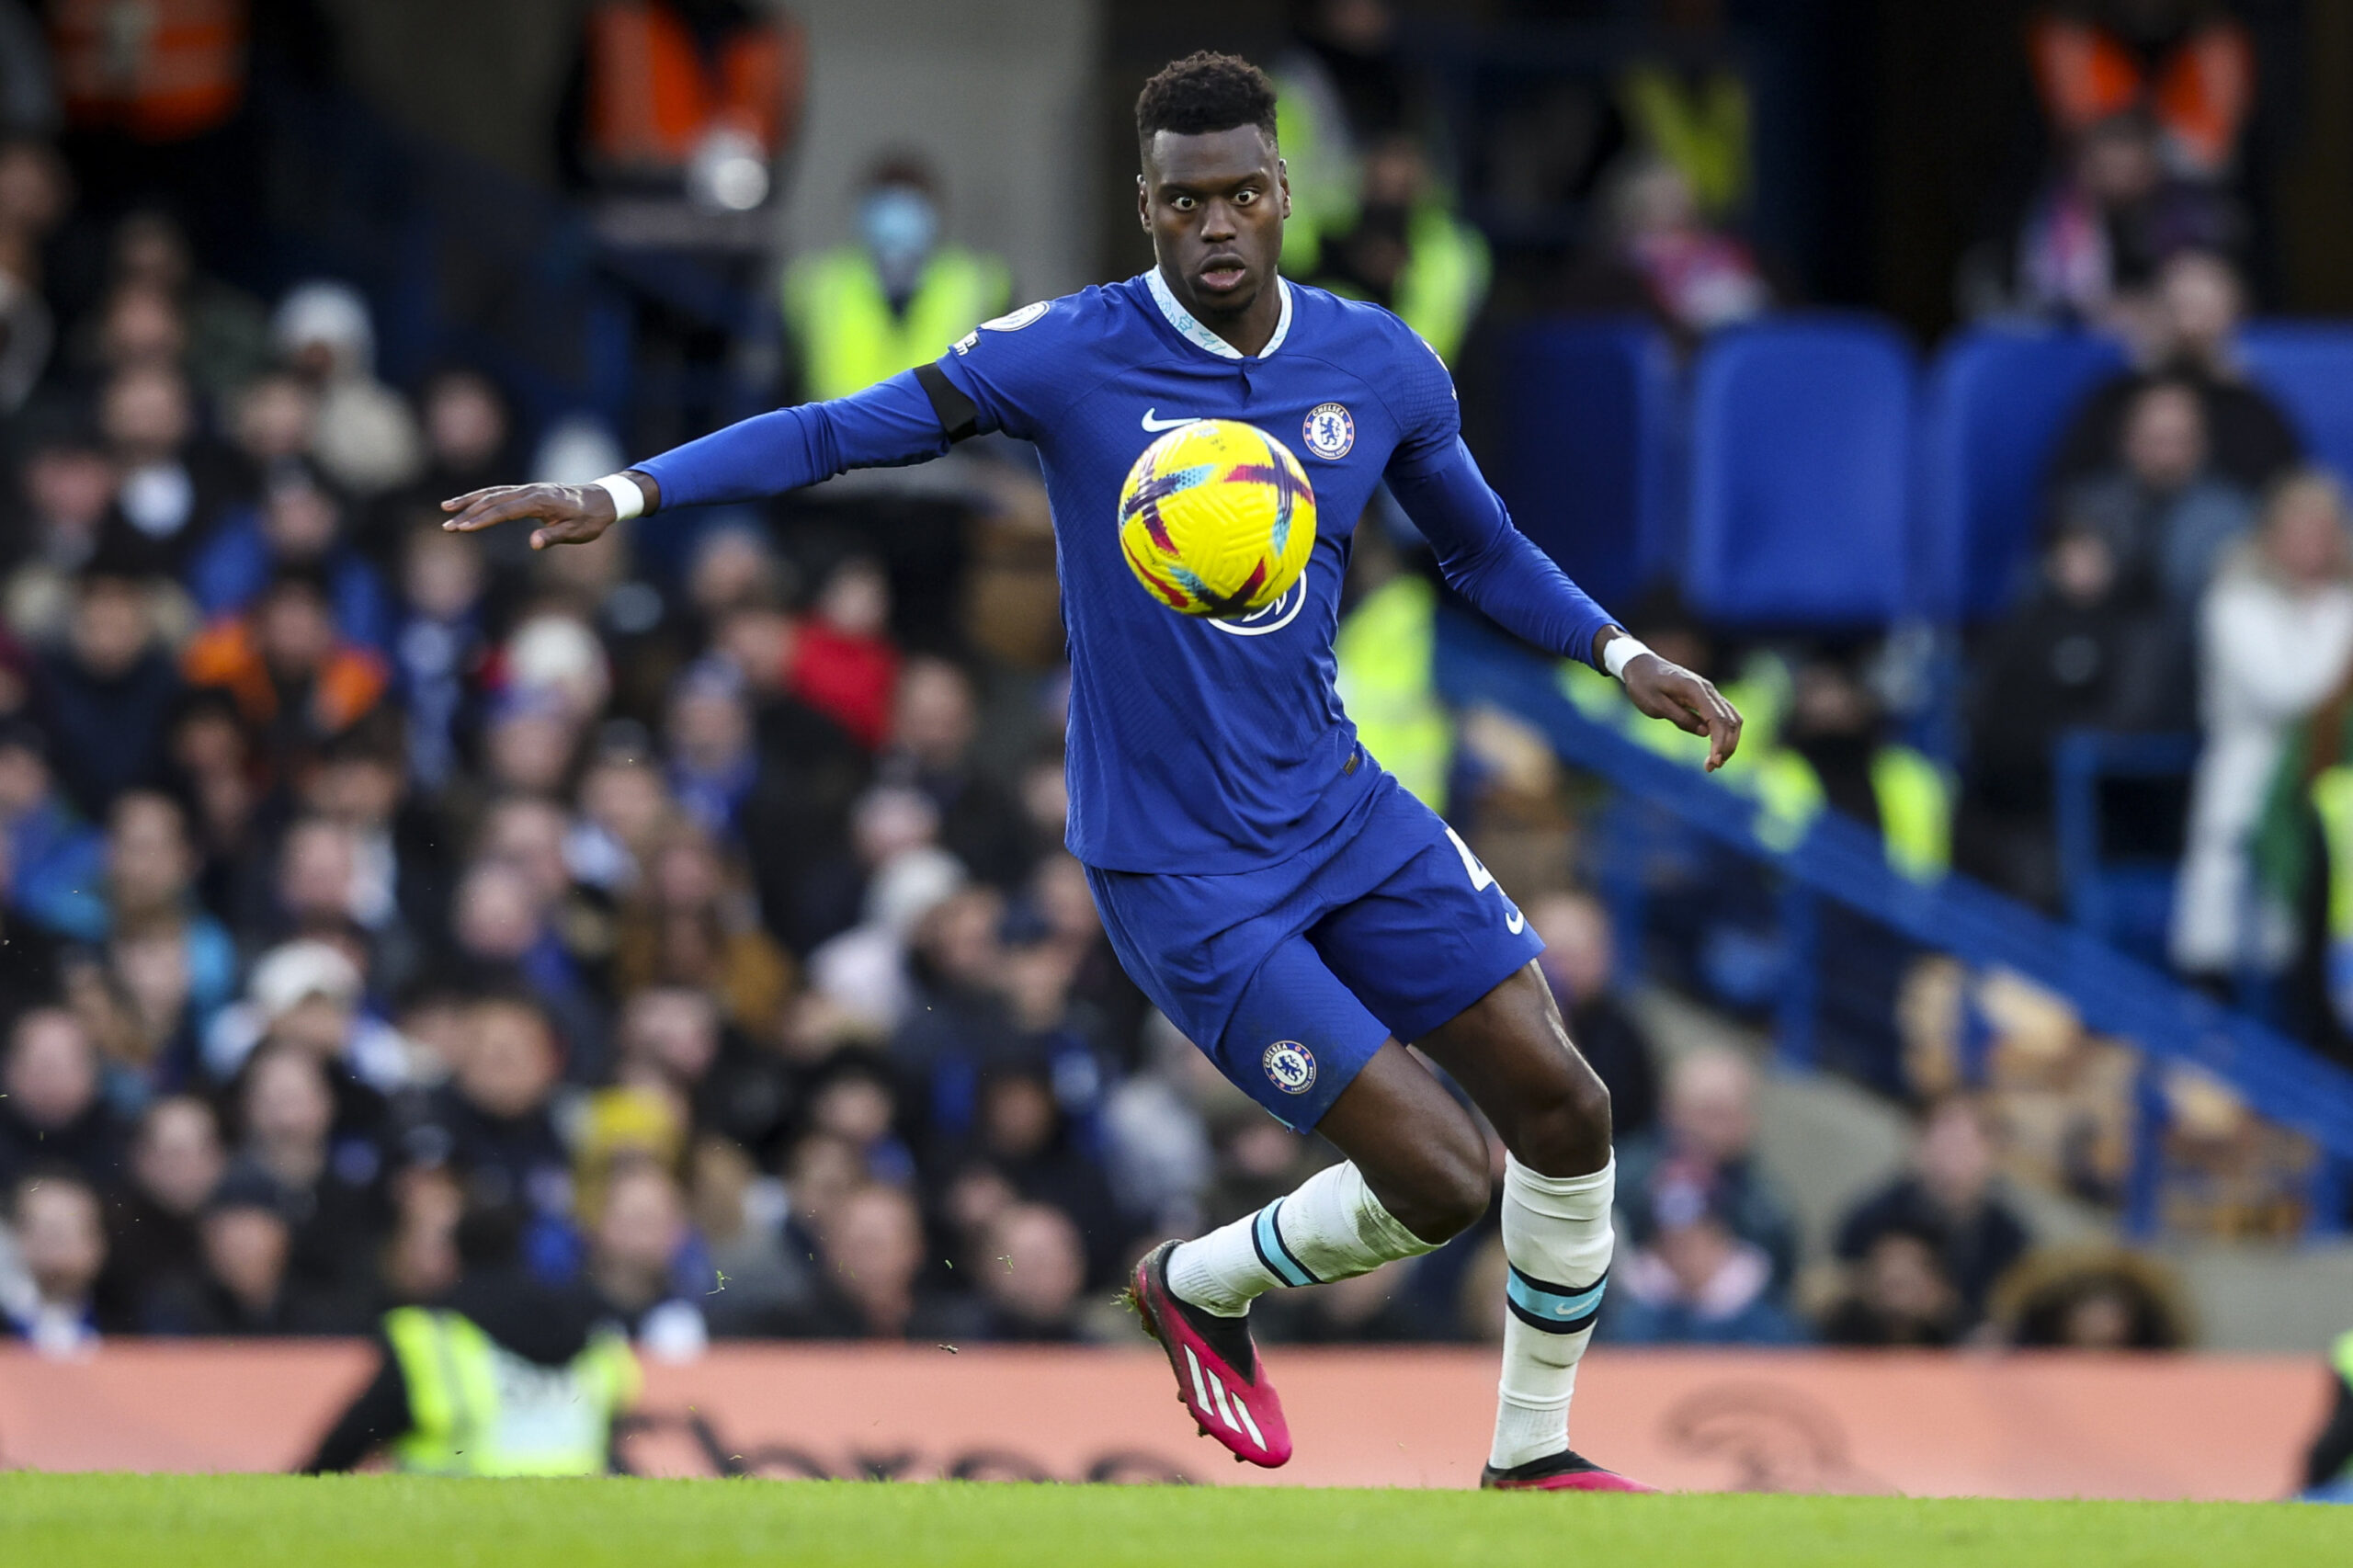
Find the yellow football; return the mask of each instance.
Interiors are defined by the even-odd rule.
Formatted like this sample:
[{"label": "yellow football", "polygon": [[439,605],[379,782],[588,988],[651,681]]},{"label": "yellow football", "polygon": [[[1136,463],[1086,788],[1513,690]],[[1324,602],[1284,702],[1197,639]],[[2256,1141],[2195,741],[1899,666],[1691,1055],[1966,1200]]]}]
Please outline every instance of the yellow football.
[{"label": "yellow football", "polygon": [[1274,602],[1298,581],[1312,553],[1317,531],[1313,493],[1301,462],[1280,441],[1246,422],[1203,418],[1185,425],[1155,439],[1136,460],[1122,488],[1119,514],[1121,550],[1135,576],[1161,603],[1186,615],[1222,618],[1248,615]]}]

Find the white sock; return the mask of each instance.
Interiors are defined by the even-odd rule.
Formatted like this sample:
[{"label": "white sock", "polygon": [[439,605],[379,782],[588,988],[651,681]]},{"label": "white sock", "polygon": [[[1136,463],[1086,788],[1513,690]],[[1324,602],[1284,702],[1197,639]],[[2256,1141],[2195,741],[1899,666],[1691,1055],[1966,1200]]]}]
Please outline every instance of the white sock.
[{"label": "white sock", "polygon": [[1568,1415],[1577,1364],[1591,1338],[1615,1240],[1610,1221],[1614,1195],[1615,1158],[1599,1172],[1574,1177],[1547,1177],[1509,1157],[1506,1163],[1501,1219],[1504,1247],[1510,1268],[1498,1413],[1489,1463],[1503,1470],[1561,1452],[1568,1447]]},{"label": "white sock", "polygon": [[1435,1249],[1396,1221],[1369,1188],[1352,1162],[1320,1170],[1291,1193],[1204,1236],[1180,1244],[1171,1256],[1168,1267],[1169,1287],[1181,1300],[1220,1316],[1245,1314],[1252,1298],[1276,1286],[1304,1286],[1355,1277],[1391,1260],[1424,1254]]}]

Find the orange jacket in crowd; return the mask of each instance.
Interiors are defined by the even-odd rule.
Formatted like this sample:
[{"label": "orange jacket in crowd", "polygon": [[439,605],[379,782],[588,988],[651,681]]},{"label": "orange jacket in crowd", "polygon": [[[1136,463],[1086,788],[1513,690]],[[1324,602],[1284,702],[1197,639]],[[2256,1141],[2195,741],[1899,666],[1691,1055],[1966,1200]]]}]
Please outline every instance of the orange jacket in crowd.
[{"label": "orange jacket in crowd", "polygon": [[[189,645],[183,657],[184,676],[192,687],[222,688],[230,695],[248,726],[259,730],[278,721],[280,695],[245,618],[222,619],[204,629]],[[388,689],[389,673],[381,658],[362,647],[339,643],[324,660],[313,687],[309,722],[320,736],[338,734],[374,709]]]},{"label": "orange jacket in crowd", "polygon": [[732,130],[749,136],[771,158],[779,151],[798,119],[805,85],[805,35],[784,17],[751,19],[722,40],[713,56],[706,56],[690,24],[663,0],[607,0],[591,10],[587,24],[586,131],[590,162],[608,168],[640,172],[681,169],[705,136],[717,130]]},{"label": "orange jacket in crowd", "polygon": [[250,25],[247,0],[52,0],[49,16],[58,78],[67,119],[75,128],[119,130],[146,142],[166,142],[185,139],[222,126],[237,113],[245,92]]},{"label": "orange jacket in crowd", "polygon": [[2096,22],[2046,13],[2029,25],[2029,48],[2040,98],[2057,130],[2070,136],[2118,114],[2137,111],[2150,115],[2187,174],[2215,176],[2228,171],[2253,97],[2255,67],[2252,45],[2244,28],[2233,18],[2218,16],[2196,28],[2152,62]]}]

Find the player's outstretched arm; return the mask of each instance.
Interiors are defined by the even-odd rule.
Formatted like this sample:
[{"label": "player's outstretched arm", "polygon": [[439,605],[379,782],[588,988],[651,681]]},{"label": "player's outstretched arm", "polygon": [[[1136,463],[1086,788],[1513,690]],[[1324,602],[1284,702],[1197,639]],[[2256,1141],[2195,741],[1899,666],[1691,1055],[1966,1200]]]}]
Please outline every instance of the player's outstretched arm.
[{"label": "player's outstretched arm", "polygon": [[[1631,702],[1644,715],[1671,722],[1689,733],[1707,736],[1711,745],[1704,767],[1712,773],[1735,755],[1743,726],[1743,717],[1710,681],[1634,642],[1639,650],[1620,664],[1621,680]],[[1596,660],[1608,667],[1609,643],[1620,639],[1634,641],[1614,624],[1600,634],[1595,647]]]},{"label": "player's outstretched arm", "polygon": [[[618,520],[661,508],[751,501],[813,484],[855,468],[905,465],[942,455],[951,444],[950,422],[918,371],[899,374],[848,397],[785,408],[749,418],[633,466],[623,474],[591,485],[537,484],[493,487],[443,502],[449,528],[468,533],[517,519],[538,519],[532,548],[592,541]],[[965,399],[952,419],[956,439],[988,427]],[[620,506],[632,483],[642,499],[642,507]]]}]

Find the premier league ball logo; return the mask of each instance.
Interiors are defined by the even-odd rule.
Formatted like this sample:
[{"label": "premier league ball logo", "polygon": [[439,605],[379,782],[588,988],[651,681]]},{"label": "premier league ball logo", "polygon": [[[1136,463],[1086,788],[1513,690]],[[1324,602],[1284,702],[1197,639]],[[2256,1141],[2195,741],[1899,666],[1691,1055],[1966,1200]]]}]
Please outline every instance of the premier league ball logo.
[{"label": "premier league ball logo", "polygon": [[1313,455],[1330,460],[1336,460],[1346,456],[1353,447],[1354,432],[1352,417],[1345,406],[1337,402],[1328,402],[1313,408],[1305,418],[1302,434],[1304,444]]},{"label": "premier league ball logo", "polygon": [[1263,1058],[1264,1070],[1276,1086],[1286,1094],[1296,1095],[1307,1092],[1314,1084],[1317,1071],[1313,1058],[1305,1046],[1298,1041],[1284,1040],[1276,1042],[1267,1048]]}]

